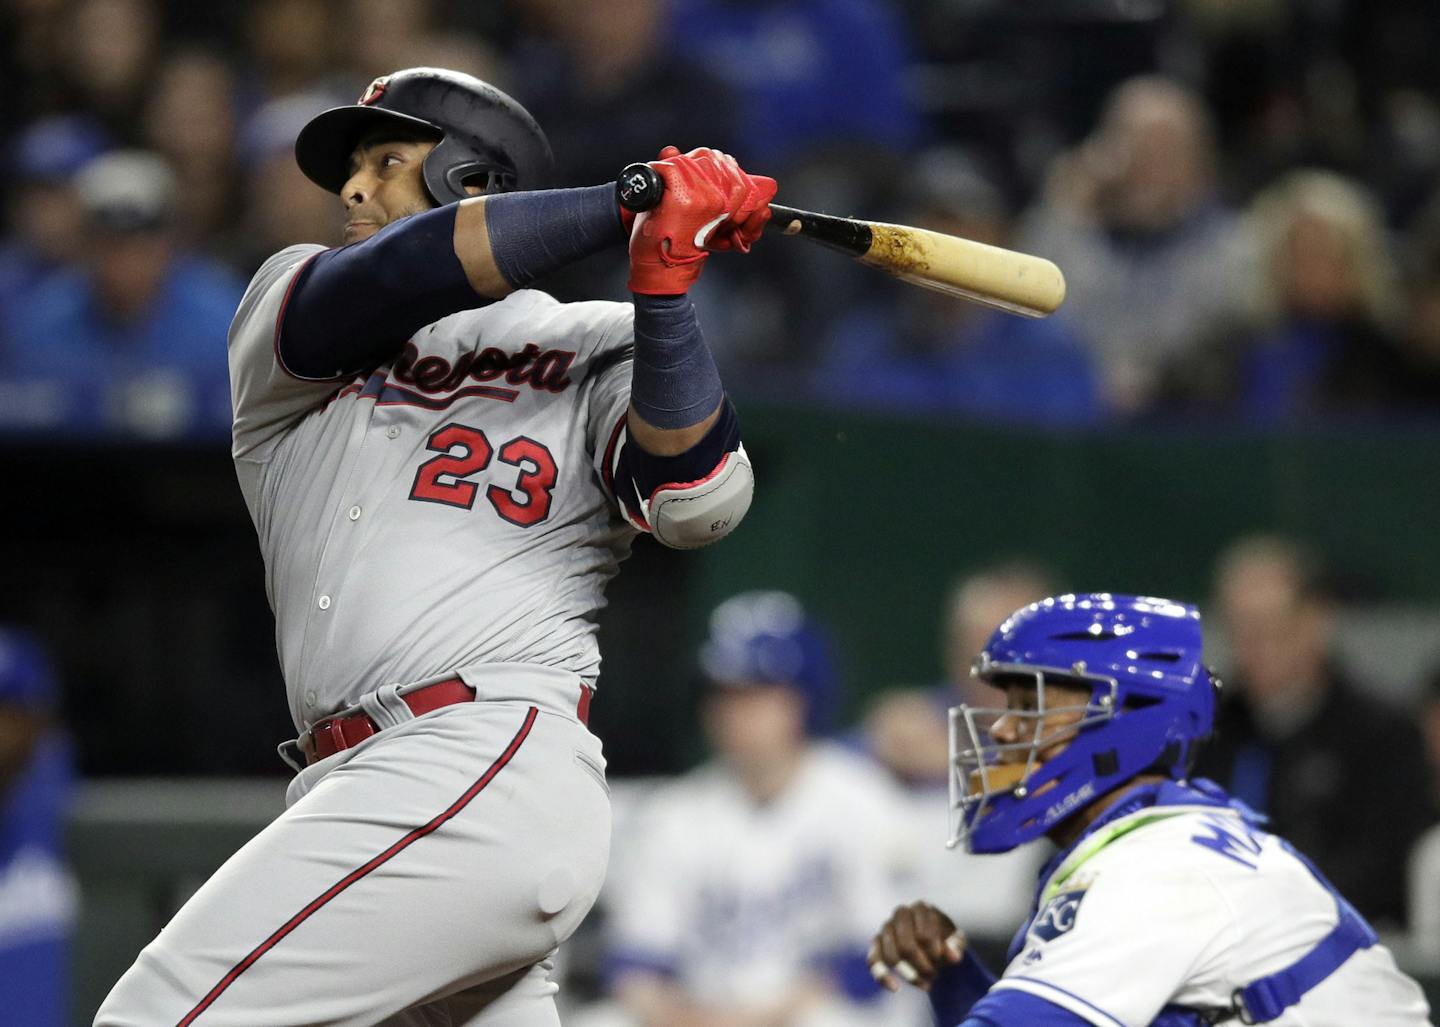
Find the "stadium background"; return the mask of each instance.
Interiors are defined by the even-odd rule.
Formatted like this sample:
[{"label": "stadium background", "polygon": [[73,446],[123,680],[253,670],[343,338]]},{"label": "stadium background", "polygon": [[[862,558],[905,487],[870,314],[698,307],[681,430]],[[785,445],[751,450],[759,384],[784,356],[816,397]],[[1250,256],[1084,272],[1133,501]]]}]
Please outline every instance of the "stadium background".
[{"label": "stadium background", "polygon": [[[718,145],[781,181],[780,199],[802,207],[941,225],[1042,247],[1083,206],[1103,221],[1105,202],[1075,200],[1077,178],[1125,189],[1105,127],[1106,97],[1139,74],[1194,92],[1213,128],[1214,156],[1175,157],[1200,185],[1171,218],[1102,224],[1072,267],[1072,304],[1051,333],[1014,337],[990,323],[954,327],[975,359],[947,364],[925,329],[948,308],[801,243],[768,239],[753,261],[713,260],[696,302],[744,421],[761,488],[743,532],[721,547],[686,556],[642,541],[612,590],[602,629],[606,664],[593,720],[618,777],[675,773],[698,758],[692,653],[711,605],[742,587],[792,589],[838,638],[849,722],[886,686],[938,681],[940,607],[954,578],[1003,556],[1044,561],[1072,588],[1148,591],[1206,603],[1215,556],[1248,531],[1282,531],[1320,553],[1345,604],[1344,657],[1386,701],[1418,707],[1440,660],[1440,545],[1432,522],[1440,501],[1440,61],[1440,8],[1423,0],[648,0],[514,0],[482,4],[417,0],[264,0],[197,5],[155,0],[9,0],[0,19],[6,85],[0,128],[7,158],[7,231],[0,248],[0,476],[5,481],[0,620],[31,628],[53,651],[81,773],[72,856],[83,886],[76,1023],[180,894],[252,829],[284,776],[272,746],[289,732],[258,555],[228,459],[222,334],[238,288],[266,253],[294,240],[335,241],[334,201],[289,168],[288,143],[311,112],[352,99],[372,76],[407,64],[442,63],[490,78],[529,105],[552,137],[564,184],[591,184],[668,143]],[[1335,219],[1363,222],[1348,240],[1387,289],[1385,302],[1289,311],[1264,256],[1271,203],[1296,169],[1326,170],[1347,188]],[[141,149],[167,162],[169,180],[143,162],[121,176],[120,199],[86,197],[85,162],[112,149]],[[155,219],[133,231],[162,246],[122,252],[65,222],[67,203],[102,219],[136,210]],[[562,297],[623,296],[623,260],[595,259],[549,284]],[[137,311],[76,313],[87,281],[103,275],[160,299]],[[108,323],[122,316],[186,341],[187,351],[118,347]],[[1194,311],[1195,266],[1221,263],[1242,252],[1219,306]],[[1131,315],[1124,332],[1169,332],[1163,362],[1136,343],[1117,351],[1106,318]],[[1082,299],[1093,271],[1122,297],[1110,310]],[[1146,265],[1175,268],[1173,286],[1136,272]]]}]

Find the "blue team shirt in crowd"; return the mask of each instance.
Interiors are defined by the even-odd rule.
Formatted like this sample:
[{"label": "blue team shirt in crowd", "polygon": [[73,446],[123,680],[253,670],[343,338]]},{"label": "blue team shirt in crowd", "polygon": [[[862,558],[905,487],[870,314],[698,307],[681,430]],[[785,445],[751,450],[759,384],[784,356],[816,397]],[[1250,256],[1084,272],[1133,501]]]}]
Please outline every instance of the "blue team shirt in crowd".
[{"label": "blue team shirt in crowd", "polygon": [[226,335],[244,284],[225,267],[192,255],[175,258],[151,307],[125,323],[109,320],[100,308],[90,278],[83,270],[70,270],[52,275],[17,305],[5,351],[0,354],[0,382],[15,393],[0,421],[0,429],[100,430],[158,436],[228,432],[230,415]]}]

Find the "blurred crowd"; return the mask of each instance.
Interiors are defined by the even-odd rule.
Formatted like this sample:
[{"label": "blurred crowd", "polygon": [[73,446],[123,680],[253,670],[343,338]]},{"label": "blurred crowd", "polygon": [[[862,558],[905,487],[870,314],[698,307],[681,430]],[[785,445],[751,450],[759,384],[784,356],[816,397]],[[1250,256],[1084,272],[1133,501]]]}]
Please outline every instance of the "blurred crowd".
[{"label": "blurred crowd", "polygon": [[[224,439],[230,418],[224,336],[245,281],[267,254],[297,241],[338,243],[340,203],[301,176],[290,151],[300,126],[322,108],[352,102],[374,76],[413,64],[453,67],[495,82],[529,107],[551,137],[562,185],[596,184],[666,144],[719,146],[780,181],[782,203],[923,226],[1051,257],[1066,271],[1070,299],[1052,319],[1025,320],[893,282],[818,248],[771,238],[746,261],[716,259],[697,290],[706,331],[736,395],[1061,427],[1191,418],[1263,429],[1341,419],[1432,420],[1440,410],[1440,62],[1440,4],[1421,0],[519,0],[474,5],[453,0],[9,0],[0,11],[0,60],[8,73],[0,136],[11,175],[0,238],[0,432]],[[703,659],[709,763],[643,797],[600,906],[608,1003],[588,1011],[593,1023],[902,1022],[903,1010],[875,1008],[859,948],[893,902],[931,894],[981,943],[1002,944],[1030,901],[1036,853],[974,858],[943,850],[947,706],[973,693],[968,666],[995,624],[1022,603],[1084,585],[1017,561],[985,568],[958,583],[942,616],[943,682],[885,693],[848,734],[831,731],[837,678],[820,627],[786,594],[750,593],[716,610]],[[1391,695],[1337,653],[1337,597],[1312,557],[1287,538],[1240,541],[1219,560],[1206,622],[1228,645],[1216,662],[1226,685],[1219,734],[1200,769],[1264,812],[1376,923],[1409,936],[1440,967],[1440,649],[1432,676]],[[75,898],[57,853],[71,755],[52,715],[54,685],[31,643],[0,636],[0,968],[57,981]],[[544,284],[563,297],[624,297],[625,262],[618,254],[589,260]]]},{"label": "blurred crowd", "polygon": [[[458,68],[495,82],[525,103],[551,135],[562,185],[595,184],[668,143],[721,146],[781,182],[781,199],[796,206],[926,226],[1052,257],[1069,276],[1069,301],[1054,318],[1029,322],[898,284],[811,246],[773,240],[748,261],[723,261],[700,287],[707,331],[736,392],[808,397],[812,401],[1066,426],[1192,415],[1269,426],[1329,417],[1430,415],[1440,394],[1440,77],[1422,41],[1440,34],[1440,7],[1416,0],[1046,0],[1020,5],[985,0],[518,0],[477,6],[449,0],[264,0],[193,5],[164,0],[13,0],[5,6],[0,57],[9,73],[0,131],[12,176],[0,249],[0,429],[109,429],[148,438],[224,433],[228,421],[223,336],[244,280],[267,254],[295,241],[337,242],[339,203],[301,176],[290,154],[297,128],[319,109],[352,101],[376,74],[423,63]],[[561,295],[623,297],[623,259],[594,258],[544,284]]]}]

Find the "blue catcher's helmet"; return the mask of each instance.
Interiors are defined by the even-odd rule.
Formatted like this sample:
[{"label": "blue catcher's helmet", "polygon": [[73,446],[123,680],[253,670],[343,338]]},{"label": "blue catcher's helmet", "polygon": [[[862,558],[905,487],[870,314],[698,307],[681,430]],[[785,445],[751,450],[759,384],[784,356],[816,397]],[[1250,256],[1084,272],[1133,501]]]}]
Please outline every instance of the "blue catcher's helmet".
[{"label": "blue catcher's helmet", "polygon": [[[1005,852],[1044,833],[1119,785],[1148,770],[1183,780],[1197,750],[1212,729],[1218,682],[1201,661],[1202,643],[1199,612],[1193,606],[1164,599],[1099,593],[1053,597],[1020,609],[999,626],[976,661],[974,675],[994,685],[1034,684],[1037,708],[1024,711],[958,706],[950,710],[952,845],[962,844],[971,852]],[[1046,682],[1090,689],[1090,698],[1083,706],[1057,707],[1046,701]],[[1077,717],[1061,735],[1041,735],[1047,719],[1059,713]],[[1001,743],[990,731],[1001,717],[1012,718],[1007,735],[1020,740]],[[1042,761],[1036,757],[1063,740],[1065,747]]]},{"label": "blue catcher's helmet", "polygon": [[797,597],[783,591],[751,591],[735,595],[718,605],[710,616],[710,632],[699,653],[699,666],[710,684],[723,688],[762,684],[782,685],[795,689],[805,698],[807,734],[820,735],[828,728],[834,704],[837,683],[825,631],[807,615]]}]

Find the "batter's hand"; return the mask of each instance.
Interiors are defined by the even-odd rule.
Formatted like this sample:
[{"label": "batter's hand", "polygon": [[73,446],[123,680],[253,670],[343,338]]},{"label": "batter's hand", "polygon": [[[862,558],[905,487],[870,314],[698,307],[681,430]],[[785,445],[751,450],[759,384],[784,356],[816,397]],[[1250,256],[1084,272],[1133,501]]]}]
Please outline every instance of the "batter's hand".
[{"label": "batter's hand", "polygon": [[746,174],[732,156],[705,147],[682,154],[673,146],[662,149],[659,161],[650,164],[665,181],[665,190],[659,206],[636,217],[630,243],[631,273],[629,287],[634,293],[670,295],[683,293],[694,283],[710,250],[748,251],[770,216],[768,204],[777,191],[774,179]]},{"label": "batter's hand", "polygon": [[873,939],[867,955],[870,971],[880,985],[893,992],[899,990],[898,976],[926,992],[945,965],[960,963],[965,951],[965,938],[948,916],[930,904],[920,901],[907,906],[898,907]]}]

